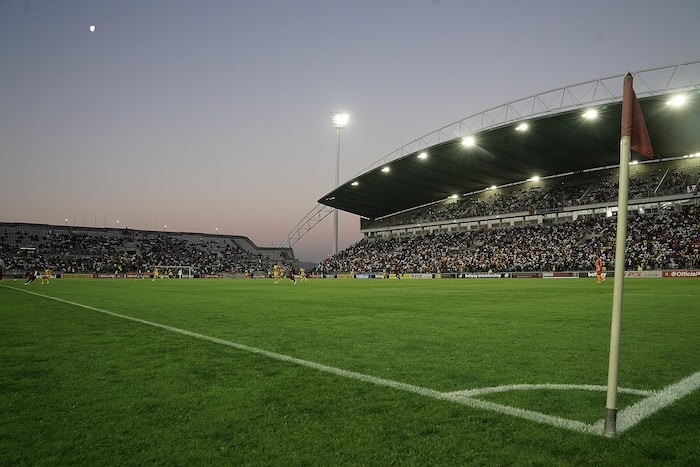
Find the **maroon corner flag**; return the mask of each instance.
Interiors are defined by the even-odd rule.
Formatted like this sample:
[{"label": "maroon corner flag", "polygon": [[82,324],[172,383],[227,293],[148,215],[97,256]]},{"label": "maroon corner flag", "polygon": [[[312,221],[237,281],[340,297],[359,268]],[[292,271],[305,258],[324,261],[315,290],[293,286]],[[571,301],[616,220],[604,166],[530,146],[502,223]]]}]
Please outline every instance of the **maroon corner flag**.
[{"label": "maroon corner flag", "polygon": [[614,283],[610,341],[609,365],[606,404],[606,412],[603,429],[603,433],[607,438],[616,436],[617,406],[617,397],[619,373],[619,356],[623,295],[623,285],[625,273],[625,254],[627,235],[628,196],[629,188],[629,165],[631,149],[647,157],[653,157],[653,151],[640,106],[633,89],[633,78],[629,72],[624,78],[621,125],[619,180]]},{"label": "maroon corner flag", "polygon": [[624,79],[622,106],[621,131],[621,137],[627,136],[631,136],[631,149],[649,158],[653,157],[653,150],[640,105],[633,88],[633,77],[629,72]]}]

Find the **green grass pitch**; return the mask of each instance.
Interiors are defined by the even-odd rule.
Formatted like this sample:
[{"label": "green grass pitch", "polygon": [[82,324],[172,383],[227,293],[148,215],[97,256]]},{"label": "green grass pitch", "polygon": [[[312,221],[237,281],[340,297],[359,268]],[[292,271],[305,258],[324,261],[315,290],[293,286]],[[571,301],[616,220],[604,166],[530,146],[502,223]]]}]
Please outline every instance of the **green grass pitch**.
[{"label": "green grass pitch", "polygon": [[697,465],[700,455],[700,393],[696,386],[700,364],[700,283],[697,279],[661,280],[633,279],[625,281],[618,406],[640,416],[613,440],[601,436],[596,425],[604,416],[608,362],[613,281],[597,284],[595,279],[427,280],[312,280],[294,285],[290,281],[254,280],[80,280],[58,279],[45,286],[5,280],[0,286],[0,465],[550,465]]}]

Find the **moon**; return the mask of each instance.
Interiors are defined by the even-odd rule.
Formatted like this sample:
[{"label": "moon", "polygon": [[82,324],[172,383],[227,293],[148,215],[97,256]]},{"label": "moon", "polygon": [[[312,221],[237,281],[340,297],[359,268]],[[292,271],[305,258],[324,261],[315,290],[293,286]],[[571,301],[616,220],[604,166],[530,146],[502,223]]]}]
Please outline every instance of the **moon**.
[{"label": "moon", "polygon": [[90,25],[89,29],[91,33],[92,32],[95,32],[96,28],[95,25]]}]

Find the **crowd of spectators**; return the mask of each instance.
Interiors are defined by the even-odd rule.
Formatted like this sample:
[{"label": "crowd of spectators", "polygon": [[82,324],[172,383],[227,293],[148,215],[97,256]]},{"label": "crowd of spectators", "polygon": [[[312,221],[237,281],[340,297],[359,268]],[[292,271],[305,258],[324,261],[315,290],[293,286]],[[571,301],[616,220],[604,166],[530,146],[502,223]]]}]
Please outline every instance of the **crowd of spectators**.
[{"label": "crowd of spectators", "polygon": [[[486,192],[465,197],[455,202],[444,202],[413,210],[380,220],[366,223],[365,227],[375,227],[425,223],[457,219],[491,216],[517,212],[528,212],[539,213],[571,207],[613,202],[617,199],[618,189],[618,177],[616,171],[606,170],[562,179],[543,180],[536,184],[501,192]],[[631,171],[629,179],[629,199],[653,198],[666,195],[686,194],[690,191],[696,193],[700,182],[700,165],[687,165],[674,168],[665,167],[659,170]]]},{"label": "crowd of spectators", "polygon": [[[612,267],[615,261],[616,217],[586,217],[565,223],[491,229],[389,238],[366,238],[320,263],[315,271],[323,274],[337,272],[376,272],[400,270],[405,273],[445,273],[503,271],[579,271],[592,270],[596,254],[600,254],[608,267]],[[697,206],[677,211],[666,211],[651,215],[636,215],[629,218],[626,257],[626,269],[667,269],[700,267],[700,230]]]},{"label": "crowd of spectators", "polygon": [[0,232],[0,252],[5,262],[5,270],[19,272],[49,268],[56,273],[98,274],[125,274],[132,272],[147,274],[157,266],[190,266],[192,274],[236,274],[248,271],[265,274],[276,261],[267,255],[244,249],[232,238],[203,236],[172,233],[138,232],[131,230],[111,230],[95,231],[44,226],[6,228]]},{"label": "crowd of spectators", "polygon": [[[587,216],[569,222],[451,232],[394,236],[390,238],[368,237],[320,263],[316,269],[316,273],[401,271],[411,273],[518,271],[592,270],[596,254],[600,254],[609,266],[614,264],[616,230],[616,217]],[[518,212],[539,213],[575,206],[586,206],[617,201],[618,176],[616,171],[604,170],[563,179],[553,179],[508,191],[476,194],[455,202],[444,202],[410,211],[381,220],[364,223],[364,227],[385,227],[485,217]],[[657,214],[641,214],[630,217],[626,257],[626,269],[700,268],[698,253],[700,242],[697,207],[691,206],[680,211],[664,210]],[[641,170],[631,170],[629,181],[629,199],[640,199],[682,194],[695,198],[700,180],[700,163],[680,165],[660,165]]]}]

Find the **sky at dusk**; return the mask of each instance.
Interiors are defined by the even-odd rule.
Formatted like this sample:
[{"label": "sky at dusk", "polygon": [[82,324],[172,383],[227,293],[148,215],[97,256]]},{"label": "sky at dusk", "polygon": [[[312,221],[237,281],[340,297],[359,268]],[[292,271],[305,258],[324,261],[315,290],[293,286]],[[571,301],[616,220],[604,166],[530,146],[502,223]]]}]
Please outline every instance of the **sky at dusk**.
[{"label": "sky at dusk", "polygon": [[[699,0],[482,1],[436,0],[315,0],[75,0],[0,0],[0,221],[247,235],[257,246],[278,246],[324,194],[335,188],[336,134],[330,123],[330,112],[347,111],[352,117],[341,137],[340,179],[342,183],[401,146],[452,122],[527,96],[593,79],[700,59]],[[332,253],[332,219],[331,215],[293,246],[297,259],[316,262]],[[358,216],[340,213],[340,249],[362,238]]]}]

